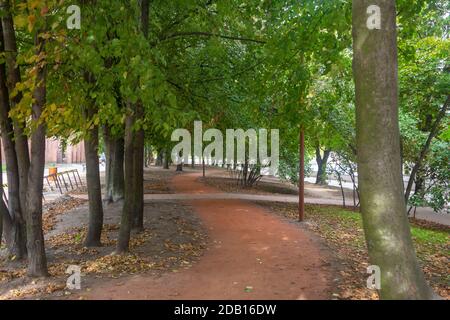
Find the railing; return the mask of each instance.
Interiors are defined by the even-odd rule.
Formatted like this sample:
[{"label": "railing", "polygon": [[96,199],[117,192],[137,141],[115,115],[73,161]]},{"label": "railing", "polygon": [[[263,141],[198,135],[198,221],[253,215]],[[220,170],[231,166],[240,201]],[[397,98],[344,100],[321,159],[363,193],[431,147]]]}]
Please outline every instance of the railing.
[{"label": "railing", "polygon": [[[67,192],[79,187],[80,185],[83,186],[83,183],[77,169],[72,170],[51,174],[43,177],[52,191],[57,188],[61,194],[64,194],[63,190],[64,188]],[[53,181],[54,185],[53,187],[50,181]],[[68,179],[66,181],[65,175]],[[71,177],[72,174],[72,179]],[[70,190],[69,189],[70,186]]]}]

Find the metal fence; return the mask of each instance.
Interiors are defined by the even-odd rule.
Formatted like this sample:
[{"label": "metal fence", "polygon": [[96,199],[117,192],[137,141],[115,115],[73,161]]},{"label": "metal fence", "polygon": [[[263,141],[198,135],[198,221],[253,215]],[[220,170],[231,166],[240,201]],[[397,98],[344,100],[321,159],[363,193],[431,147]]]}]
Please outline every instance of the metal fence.
[{"label": "metal fence", "polygon": [[[73,169],[75,170],[70,170],[56,173],[45,176],[44,175],[44,179],[49,187],[51,191],[58,190],[62,194],[64,194],[64,190],[68,192],[83,185],[83,183],[77,169]],[[53,181],[53,186],[52,184]]]}]

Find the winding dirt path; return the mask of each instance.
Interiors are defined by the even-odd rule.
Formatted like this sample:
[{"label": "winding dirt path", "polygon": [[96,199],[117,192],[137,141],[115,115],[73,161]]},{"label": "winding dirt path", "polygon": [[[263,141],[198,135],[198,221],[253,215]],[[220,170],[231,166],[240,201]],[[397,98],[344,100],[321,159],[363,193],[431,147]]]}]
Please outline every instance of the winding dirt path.
[{"label": "winding dirt path", "polygon": [[[84,298],[89,299],[329,299],[333,276],[327,253],[313,236],[295,224],[283,220],[269,213],[259,206],[240,200],[212,199],[214,200],[187,200],[202,220],[209,233],[210,242],[204,256],[191,268],[178,273],[166,274],[158,278],[142,275],[108,281],[92,287],[90,292],[83,293]],[[171,186],[177,193],[206,194],[219,191],[198,181],[199,173],[177,175],[171,182]]]}]

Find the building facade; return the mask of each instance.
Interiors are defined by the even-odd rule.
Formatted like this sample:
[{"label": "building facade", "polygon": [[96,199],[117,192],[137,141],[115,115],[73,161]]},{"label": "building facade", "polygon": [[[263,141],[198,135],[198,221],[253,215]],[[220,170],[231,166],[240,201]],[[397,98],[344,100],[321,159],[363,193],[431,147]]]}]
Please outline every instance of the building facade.
[{"label": "building facade", "polygon": [[61,140],[51,139],[46,139],[46,163],[64,164],[79,163],[85,163],[84,144],[85,143],[81,142],[75,145],[67,145],[64,149]]},{"label": "building facade", "polygon": [[[83,141],[75,145],[68,145],[64,148],[64,144],[60,140],[56,139],[52,139],[48,138],[50,139],[46,139],[46,143],[45,162],[49,164],[60,164],[85,163],[84,145]],[[2,159],[2,163],[5,164],[5,159],[3,145],[1,151]]]}]

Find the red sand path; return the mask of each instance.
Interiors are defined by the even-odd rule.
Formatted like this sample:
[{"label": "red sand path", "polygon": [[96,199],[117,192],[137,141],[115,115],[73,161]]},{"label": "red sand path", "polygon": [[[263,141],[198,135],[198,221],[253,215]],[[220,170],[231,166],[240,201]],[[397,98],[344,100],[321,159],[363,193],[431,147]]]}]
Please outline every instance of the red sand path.
[{"label": "red sand path", "polygon": [[[82,292],[85,299],[329,299],[331,287],[333,283],[332,271],[325,252],[311,235],[295,224],[283,220],[269,213],[259,206],[240,200],[219,200],[195,200],[189,201],[209,232],[210,241],[208,250],[192,268],[175,273],[166,274],[161,277],[138,275],[120,279],[112,279],[93,286],[90,292]],[[214,193],[216,190],[198,181],[199,173],[177,175],[172,182],[172,187],[177,193]]]}]

